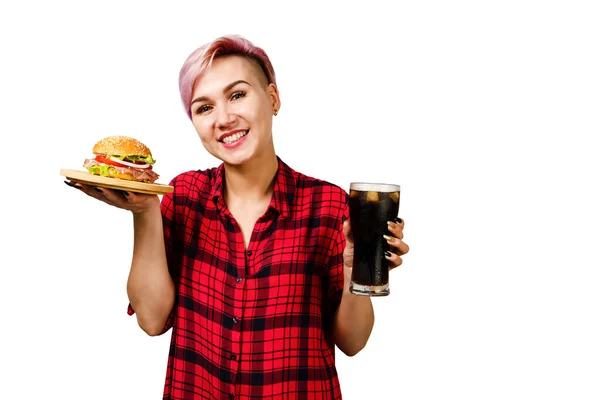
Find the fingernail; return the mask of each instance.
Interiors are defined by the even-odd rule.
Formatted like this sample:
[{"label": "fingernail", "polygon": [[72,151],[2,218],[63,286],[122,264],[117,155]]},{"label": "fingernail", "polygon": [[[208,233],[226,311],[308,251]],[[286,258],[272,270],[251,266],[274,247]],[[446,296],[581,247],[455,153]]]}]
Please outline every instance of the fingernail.
[{"label": "fingernail", "polygon": [[393,229],[394,227],[395,229],[396,225],[394,222],[390,221],[387,222],[387,223],[389,227]]},{"label": "fingernail", "polygon": [[392,237],[387,235],[383,235],[384,238],[389,242],[394,242],[394,238]]},{"label": "fingernail", "polygon": [[395,221],[399,224],[403,222],[403,220],[401,218],[397,217],[396,216]]},{"label": "fingernail", "polygon": [[391,257],[392,255],[393,254],[389,251],[386,251],[385,254],[386,257]]},{"label": "fingernail", "polygon": [[65,181],[64,180],[65,184],[66,184],[71,187],[81,190],[81,187],[77,186],[78,185],[71,183],[73,182]]}]

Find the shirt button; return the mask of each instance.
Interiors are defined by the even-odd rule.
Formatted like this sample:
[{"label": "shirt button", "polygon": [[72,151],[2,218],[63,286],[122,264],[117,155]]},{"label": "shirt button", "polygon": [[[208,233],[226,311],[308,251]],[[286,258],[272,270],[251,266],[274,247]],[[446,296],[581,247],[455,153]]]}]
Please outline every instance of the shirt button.
[{"label": "shirt button", "polygon": [[233,317],[232,322],[233,320],[233,323],[237,324],[239,320],[238,319],[237,317]]},{"label": "shirt button", "polygon": [[235,395],[231,394],[229,396],[230,400],[234,400],[235,399]]},{"label": "shirt button", "polygon": [[233,354],[230,356],[230,359],[235,361],[237,358],[237,356]]},{"label": "shirt button", "polygon": [[236,282],[238,283],[242,283],[243,279],[241,278],[237,278]]},{"label": "shirt button", "polygon": [[252,251],[250,250],[248,250],[247,253],[248,256],[251,256],[252,255]]}]

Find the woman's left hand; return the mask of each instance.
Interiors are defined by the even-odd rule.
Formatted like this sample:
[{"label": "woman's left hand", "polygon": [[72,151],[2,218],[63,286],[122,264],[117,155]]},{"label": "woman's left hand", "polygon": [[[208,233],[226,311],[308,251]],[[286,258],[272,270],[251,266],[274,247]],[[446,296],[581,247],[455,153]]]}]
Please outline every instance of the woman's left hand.
[{"label": "woman's left hand", "polygon": [[396,217],[396,221],[388,221],[388,229],[391,235],[383,235],[391,247],[391,251],[386,253],[386,257],[392,264],[391,269],[398,267],[402,264],[402,256],[409,252],[409,246],[403,242],[403,238],[404,220]]}]

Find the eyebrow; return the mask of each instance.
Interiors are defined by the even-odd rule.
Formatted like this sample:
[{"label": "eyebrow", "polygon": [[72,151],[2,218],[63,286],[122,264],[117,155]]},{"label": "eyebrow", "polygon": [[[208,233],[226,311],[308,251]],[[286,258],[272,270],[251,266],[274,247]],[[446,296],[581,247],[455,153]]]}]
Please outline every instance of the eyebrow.
[{"label": "eyebrow", "polygon": [[[240,83],[244,83],[250,86],[251,86],[249,83],[243,80],[237,80],[233,82],[224,87],[223,92],[224,93],[228,92],[229,90],[235,86]],[[202,96],[193,100],[190,104],[190,106],[196,102],[198,102],[208,100],[208,96]]]}]

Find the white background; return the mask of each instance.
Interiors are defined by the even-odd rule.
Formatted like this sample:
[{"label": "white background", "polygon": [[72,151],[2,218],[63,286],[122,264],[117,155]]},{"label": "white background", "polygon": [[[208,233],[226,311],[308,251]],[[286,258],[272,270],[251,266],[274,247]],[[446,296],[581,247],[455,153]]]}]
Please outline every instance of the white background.
[{"label": "white background", "polygon": [[179,68],[192,49],[225,33],[240,33],[268,51],[276,70],[283,106],[273,125],[277,152],[292,168],[346,187],[354,180],[390,181],[402,184],[401,217],[406,220],[405,241],[412,247],[403,266],[391,275],[392,296],[374,300],[377,322],[367,347],[352,359],[338,352],[338,369],[345,399],[600,399],[599,146],[600,72],[598,10],[593,1],[421,1],[396,4],[373,1],[332,5],[328,2],[206,2],[111,1],[95,2],[39,1],[3,2],[0,8],[0,99],[2,240],[0,244],[0,337],[1,399],[160,399],[162,394],[170,334],[149,338],[126,313],[127,299],[125,288],[132,249],[132,218],[127,212],[108,207],[64,185],[59,169],[79,167],[98,139],[115,133],[136,136],[152,149],[163,184],[180,172],[219,165],[203,148],[181,106],[177,86]]}]

